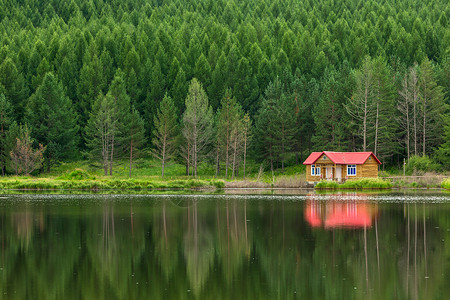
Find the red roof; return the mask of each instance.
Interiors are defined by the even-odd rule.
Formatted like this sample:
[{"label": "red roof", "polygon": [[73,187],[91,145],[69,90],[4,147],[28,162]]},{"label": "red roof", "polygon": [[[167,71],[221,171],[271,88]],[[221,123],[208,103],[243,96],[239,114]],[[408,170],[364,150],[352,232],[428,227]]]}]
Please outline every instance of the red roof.
[{"label": "red roof", "polygon": [[324,153],[334,164],[364,164],[367,159],[368,159],[370,155],[373,155],[378,164],[382,164],[372,152],[336,152],[324,151],[322,152],[313,152],[302,164],[309,165],[314,164],[320,156],[321,157]]}]

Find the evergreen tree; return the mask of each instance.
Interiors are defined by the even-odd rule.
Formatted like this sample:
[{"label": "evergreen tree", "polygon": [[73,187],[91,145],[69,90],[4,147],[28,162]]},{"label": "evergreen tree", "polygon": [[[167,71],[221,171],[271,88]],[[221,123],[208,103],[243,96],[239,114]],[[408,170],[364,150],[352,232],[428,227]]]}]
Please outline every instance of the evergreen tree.
[{"label": "evergreen tree", "polygon": [[113,99],[113,105],[112,105],[114,112],[111,116],[113,120],[112,121],[115,125],[116,130],[111,131],[111,141],[110,156],[109,164],[110,162],[109,172],[112,176],[114,159],[121,156],[124,152],[122,150],[127,148],[128,143],[127,142],[128,134],[127,130],[130,117],[131,108],[130,107],[130,99],[127,93],[124,77],[124,73],[119,69],[118,69],[111,84],[107,95]]},{"label": "evergreen tree", "polygon": [[171,97],[166,94],[161,102],[156,114],[154,117],[153,144],[156,148],[152,152],[154,156],[158,158],[161,162],[162,170],[161,176],[164,177],[164,173],[166,162],[171,159],[175,152],[176,141],[178,132],[177,115],[177,110]]},{"label": "evergreen tree", "polygon": [[108,170],[111,166],[110,162],[113,143],[113,137],[117,132],[117,116],[113,96],[110,94],[106,95],[99,95],[93,105],[92,111],[88,120],[85,130],[88,151],[88,156],[91,161],[94,162],[100,161],[104,171],[104,176],[108,175]]},{"label": "evergreen tree", "polygon": [[0,167],[2,171],[2,176],[6,175],[6,167],[9,156],[8,146],[7,139],[7,133],[10,126],[12,122],[12,106],[3,94],[0,94]]},{"label": "evergreen tree", "polygon": [[189,152],[190,152],[194,176],[197,176],[198,164],[202,156],[206,155],[207,146],[211,143],[213,128],[213,114],[211,106],[209,105],[207,96],[201,85],[196,78],[193,78],[190,84],[188,94],[185,101],[186,109],[183,115],[183,130],[182,128],[183,135],[188,145]]},{"label": "evergreen tree", "polygon": [[274,82],[269,85],[265,92],[265,97],[256,119],[255,137],[257,140],[257,148],[261,157],[270,160],[271,170],[274,171],[274,163],[281,163],[282,172],[284,169],[284,165],[289,153],[291,152],[294,142],[294,137],[297,131],[295,109],[295,101],[283,91],[282,85],[278,78]]},{"label": "evergreen tree", "polygon": [[5,58],[0,65],[0,85],[3,86],[3,93],[6,98],[13,106],[15,114],[15,121],[21,121],[23,117],[25,106],[25,100],[28,95],[28,91],[23,74],[19,73],[13,61],[9,58]]},{"label": "evergreen tree", "polygon": [[425,59],[420,66],[419,83],[419,87],[421,94],[421,110],[422,114],[421,118],[422,150],[422,155],[430,154],[432,149],[437,146],[440,142],[443,129],[443,120],[442,116],[445,111],[445,105],[442,87],[438,85],[435,79],[431,63],[428,59]]},{"label": "evergreen tree", "polygon": [[45,160],[47,171],[50,171],[51,166],[55,163],[61,160],[73,158],[77,151],[78,139],[78,134],[77,115],[72,107],[71,101],[65,94],[62,85],[52,73],[47,73],[44,78],[41,84],[29,100],[26,111],[26,118],[31,126],[33,134],[38,143],[46,145]]},{"label": "evergreen tree", "polygon": [[347,148],[348,135],[346,137],[346,123],[342,121],[345,111],[344,102],[345,98],[341,96],[340,91],[342,87],[342,82],[339,74],[335,71],[327,71],[326,78],[320,94],[320,98],[312,113],[315,125],[315,132],[312,141],[315,150],[328,149],[331,151],[341,151]]}]

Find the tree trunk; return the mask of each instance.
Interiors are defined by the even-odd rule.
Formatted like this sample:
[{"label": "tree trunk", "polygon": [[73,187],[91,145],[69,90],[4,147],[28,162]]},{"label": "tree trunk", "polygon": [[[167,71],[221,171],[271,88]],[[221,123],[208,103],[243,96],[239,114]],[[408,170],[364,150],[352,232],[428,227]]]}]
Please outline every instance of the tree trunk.
[{"label": "tree trunk", "polygon": [[423,142],[423,156],[427,155],[426,154],[426,110],[427,100],[427,96],[424,90],[423,99]]},{"label": "tree trunk", "polygon": [[131,140],[130,143],[130,154],[129,169],[129,177],[131,177],[132,164],[133,152],[133,140]]},{"label": "tree trunk", "polygon": [[186,169],[186,175],[189,176],[190,174],[190,146],[188,142],[187,143],[187,152]]},{"label": "tree trunk", "polygon": [[164,134],[163,142],[162,153],[162,177],[164,177],[165,160],[166,148],[167,141],[166,140],[166,134]]},{"label": "tree trunk", "polygon": [[416,118],[417,120],[416,111],[416,101],[415,96],[414,94],[413,103],[413,122],[414,140],[414,155],[417,155],[417,129]]},{"label": "tree trunk", "polygon": [[193,160],[194,172],[194,176],[197,177],[197,145],[198,139],[197,124],[195,124],[194,127],[194,132],[193,155]]},{"label": "tree trunk", "polygon": [[410,131],[409,114],[409,108],[408,104],[410,103],[407,103],[406,111],[406,115],[407,131],[406,144],[407,142],[407,158],[409,161],[410,155]]},{"label": "tree trunk", "polygon": [[227,131],[226,150],[225,148],[226,152],[226,165],[225,174],[225,178],[228,178],[229,159],[229,135]]},{"label": "tree trunk", "polygon": [[245,179],[246,173],[246,157],[247,141],[247,133],[245,133],[244,140],[244,149],[243,166],[243,179]]},{"label": "tree trunk", "polygon": [[219,146],[219,142],[217,138],[216,151],[216,177],[218,177],[220,172],[220,162],[219,153],[220,151]]},{"label": "tree trunk", "polygon": [[111,150],[110,163],[110,167],[109,171],[111,177],[112,175],[113,164],[114,148],[114,135],[112,136],[111,145]]},{"label": "tree trunk", "polygon": [[232,179],[234,179],[235,175],[236,160],[237,144],[237,139],[236,137],[234,141],[234,145],[233,162]]},{"label": "tree trunk", "polygon": [[374,148],[374,152],[375,156],[377,155],[377,151],[378,135],[378,129],[379,113],[379,103],[377,103],[376,114],[375,131],[375,137]]},{"label": "tree trunk", "polygon": [[366,82],[365,91],[364,104],[364,108],[363,127],[363,151],[366,152],[366,143],[367,127],[367,123],[368,105],[368,85]]}]

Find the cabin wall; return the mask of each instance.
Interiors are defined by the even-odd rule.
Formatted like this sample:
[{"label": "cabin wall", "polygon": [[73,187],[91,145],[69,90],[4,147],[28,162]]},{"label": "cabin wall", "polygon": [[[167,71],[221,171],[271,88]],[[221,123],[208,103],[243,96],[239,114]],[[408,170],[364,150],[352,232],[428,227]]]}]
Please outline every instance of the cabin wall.
[{"label": "cabin wall", "polygon": [[372,154],[361,167],[362,171],[362,177],[370,177],[374,178],[378,177],[378,164]]},{"label": "cabin wall", "polygon": [[312,176],[311,173],[311,165],[306,165],[306,181],[311,182],[316,182],[321,180],[320,176]]}]

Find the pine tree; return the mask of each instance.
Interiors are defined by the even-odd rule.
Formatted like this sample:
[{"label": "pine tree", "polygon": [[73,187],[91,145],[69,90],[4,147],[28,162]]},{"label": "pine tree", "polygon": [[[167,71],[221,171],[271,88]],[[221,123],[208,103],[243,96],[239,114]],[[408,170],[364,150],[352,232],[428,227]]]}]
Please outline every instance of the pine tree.
[{"label": "pine tree", "polygon": [[295,103],[294,99],[283,91],[282,85],[278,78],[274,82],[270,84],[265,93],[265,97],[256,119],[255,137],[257,141],[257,148],[261,157],[270,161],[271,170],[274,171],[274,163],[281,163],[282,172],[284,169],[284,165],[289,153],[291,152],[294,142],[294,137],[297,131],[295,109]]},{"label": "pine tree", "polygon": [[167,161],[171,159],[175,151],[176,140],[178,131],[177,118],[177,110],[171,97],[166,94],[161,102],[156,114],[154,117],[153,144],[155,148],[152,154],[161,161],[162,172],[160,176],[164,177],[165,166]]},{"label": "pine tree", "polygon": [[3,94],[0,94],[0,167],[2,171],[2,176],[6,175],[6,167],[9,156],[7,141],[7,133],[10,126],[12,122],[12,106]]},{"label": "pine tree", "polygon": [[436,83],[433,70],[429,60],[425,59],[420,66],[419,81],[419,87],[421,94],[421,103],[422,120],[421,124],[422,128],[421,132],[422,136],[422,155],[430,154],[432,149],[439,144],[443,129],[443,121],[442,116],[445,111],[445,105],[443,93],[443,88]]},{"label": "pine tree", "polygon": [[26,103],[25,100],[28,96],[28,91],[23,74],[19,73],[14,63],[10,58],[6,58],[0,65],[0,86],[3,86],[3,93],[6,98],[13,106],[15,114],[15,120],[19,122],[23,117]]},{"label": "pine tree", "polygon": [[211,142],[213,127],[213,114],[211,106],[209,106],[207,96],[201,85],[196,78],[193,78],[191,82],[186,100],[186,109],[183,115],[183,130],[182,128],[183,135],[188,145],[188,150],[192,155],[192,164],[194,176],[197,176],[198,163],[203,155],[205,155],[206,148]]},{"label": "pine tree", "polygon": [[371,129],[370,122],[376,108],[375,100],[374,75],[373,65],[371,59],[367,57],[364,61],[361,69],[357,71],[355,75],[356,81],[356,87],[353,95],[345,107],[348,113],[353,119],[358,129],[358,132],[363,140],[362,150],[365,152],[367,150],[368,142],[368,136]]},{"label": "pine tree", "polygon": [[89,159],[94,162],[100,161],[104,171],[104,176],[108,175],[108,169],[111,165],[110,161],[113,142],[113,137],[117,132],[117,124],[118,120],[114,103],[114,97],[109,93],[107,96],[99,95],[94,103],[85,129],[86,139],[86,145],[89,151],[88,154]]},{"label": "pine tree", "polygon": [[92,103],[100,93],[103,93],[106,87],[106,80],[103,71],[103,67],[95,52],[94,47],[90,47],[91,49],[85,53],[83,66],[80,72],[80,78],[78,82],[77,89],[78,100],[75,104],[80,117],[79,123],[81,127],[85,126],[92,107]]},{"label": "pine tree", "polygon": [[26,111],[26,118],[31,126],[33,134],[38,143],[46,145],[45,158],[45,163],[48,171],[50,171],[52,165],[56,162],[61,160],[73,158],[77,151],[78,139],[78,134],[77,115],[72,107],[71,101],[65,94],[62,85],[52,73],[47,73],[44,78],[41,84],[29,100]]},{"label": "pine tree", "polygon": [[114,113],[112,115],[114,125],[115,123],[116,130],[111,133],[110,163],[109,172],[112,176],[114,159],[121,156],[124,152],[120,150],[126,148],[128,135],[127,129],[128,125],[126,121],[130,120],[130,114],[131,110],[130,105],[130,99],[127,93],[124,77],[124,73],[119,69],[118,69],[111,84],[107,95],[112,97]]}]

